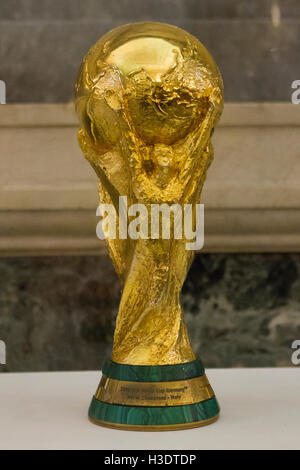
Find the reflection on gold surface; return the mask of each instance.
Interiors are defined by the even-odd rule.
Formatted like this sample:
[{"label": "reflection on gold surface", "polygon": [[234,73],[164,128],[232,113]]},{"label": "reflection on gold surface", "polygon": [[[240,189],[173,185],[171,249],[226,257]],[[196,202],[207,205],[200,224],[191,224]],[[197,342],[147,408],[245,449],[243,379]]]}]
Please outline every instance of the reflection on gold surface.
[{"label": "reflection on gold surface", "polygon": [[176,67],[177,61],[182,59],[180,49],[170,42],[160,38],[142,37],[143,38],[134,39],[123,44],[111,52],[105,61],[109,64],[117,66],[120,71],[125,75],[130,74],[131,76],[144,70],[148,76],[155,82],[161,81],[161,77],[165,74],[172,68]]},{"label": "reflection on gold surface", "polygon": [[[210,139],[213,129],[221,114],[223,105],[223,88],[221,76],[215,63],[205,48],[195,37],[176,27],[160,23],[138,23],[120,27],[103,36],[90,50],[83,61],[76,85],[76,109],[80,118],[79,143],[84,154],[96,172],[99,179],[99,191],[101,202],[113,204],[118,211],[119,196],[127,196],[129,205],[142,202],[148,208],[154,203],[198,204],[207,170],[213,158],[213,151]],[[123,364],[156,365],[183,363],[195,359],[188,337],[179,300],[181,288],[194,255],[185,249],[186,239],[119,239],[107,239],[110,255],[122,283],[123,291],[117,318],[112,357],[113,361]]]},{"label": "reflection on gold surface", "polygon": [[212,398],[214,393],[205,375],[203,376],[181,381],[157,382],[132,382],[116,380],[102,376],[101,380],[95,395],[95,398],[103,402],[123,405],[146,406],[169,406],[186,405],[200,402]]}]

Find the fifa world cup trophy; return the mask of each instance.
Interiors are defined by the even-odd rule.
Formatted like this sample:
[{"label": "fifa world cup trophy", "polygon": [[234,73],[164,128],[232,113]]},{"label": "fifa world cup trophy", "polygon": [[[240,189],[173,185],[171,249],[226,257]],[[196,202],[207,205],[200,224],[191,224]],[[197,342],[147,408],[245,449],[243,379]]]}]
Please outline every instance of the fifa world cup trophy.
[{"label": "fifa world cup trophy", "polygon": [[112,205],[116,212],[116,237],[107,237],[108,249],[122,285],[122,295],[116,322],[111,360],[104,365],[102,378],[89,408],[89,418],[95,423],[115,428],[139,430],[168,430],[189,428],[211,423],[219,416],[219,406],[205,373],[200,359],[196,357],[191,347],[180,303],[180,292],[193,258],[193,251],[186,249],[187,237],[174,237],[174,224],[169,238],[152,232],[140,237],[129,237],[120,201],[126,201],[127,207],[138,204],[151,211],[151,207],[161,205],[192,206],[191,217],[195,216],[195,207],[199,201],[207,170],[213,158],[211,135],[223,109],[223,83],[217,66],[205,47],[194,37],[180,28],[162,23],[145,22],[121,26],[104,35],[90,50],[82,62],[75,89],[76,109],[80,120],[79,143],[83,153],[98,175],[100,203]]}]

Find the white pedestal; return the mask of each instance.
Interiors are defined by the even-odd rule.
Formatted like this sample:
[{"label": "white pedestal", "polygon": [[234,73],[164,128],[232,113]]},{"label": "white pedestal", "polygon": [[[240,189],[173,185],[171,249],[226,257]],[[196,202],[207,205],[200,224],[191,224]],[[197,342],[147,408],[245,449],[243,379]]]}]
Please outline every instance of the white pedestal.
[{"label": "white pedestal", "polygon": [[207,374],[215,391],[221,407],[221,418],[214,424],[205,427],[182,431],[164,432],[135,432],[114,430],[93,425],[87,420],[87,413],[90,401],[100,379],[100,372],[4,373],[0,373],[0,449],[103,449],[107,450],[126,449],[194,450],[209,449],[300,449],[300,367],[281,369],[215,369],[207,370]]}]

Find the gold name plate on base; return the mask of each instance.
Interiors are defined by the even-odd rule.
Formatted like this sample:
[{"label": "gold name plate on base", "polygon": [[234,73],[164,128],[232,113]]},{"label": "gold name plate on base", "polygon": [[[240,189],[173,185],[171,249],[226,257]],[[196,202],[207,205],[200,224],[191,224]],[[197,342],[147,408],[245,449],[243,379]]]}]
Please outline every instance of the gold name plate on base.
[{"label": "gold name plate on base", "polygon": [[103,402],[123,405],[146,406],[171,406],[186,405],[200,402],[214,397],[214,392],[208,381],[206,374],[202,376],[180,381],[158,382],[138,382],[122,381],[102,376],[102,377],[94,398]]}]

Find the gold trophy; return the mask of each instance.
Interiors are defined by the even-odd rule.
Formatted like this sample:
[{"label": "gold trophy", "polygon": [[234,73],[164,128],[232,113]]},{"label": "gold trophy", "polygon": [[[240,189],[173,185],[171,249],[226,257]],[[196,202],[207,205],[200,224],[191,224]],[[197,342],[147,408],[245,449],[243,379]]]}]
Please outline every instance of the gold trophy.
[{"label": "gold trophy", "polygon": [[127,228],[121,219],[120,200],[125,197],[128,205],[141,204],[151,212],[152,205],[190,205],[194,216],[208,168],[213,158],[211,135],[223,109],[223,83],[218,67],[204,46],[194,37],[180,28],[162,23],[144,22],[121,26],[104,35],[90,50],[82,62],[75,89],[76,109],[80,119],[79,142],[81,149],[98,176],[100,201],[115,208],[117,216],[117,236],[107,238],[109,253],[122,283],[122,296],[117,317],[111,360],[104,365],[102,377],[89,409],[89,417],[94,423],[115,428],[139,430],[169,430],[195,427],[214,422],[219,414],[219,407],[200,360],[195,355],[191,347],[180,304],[180,292],[193,258],[193,251],[186,249],[186,237],[174,238],[174,226],[169,239],[150,234],[133,239],[127,236]]}]

